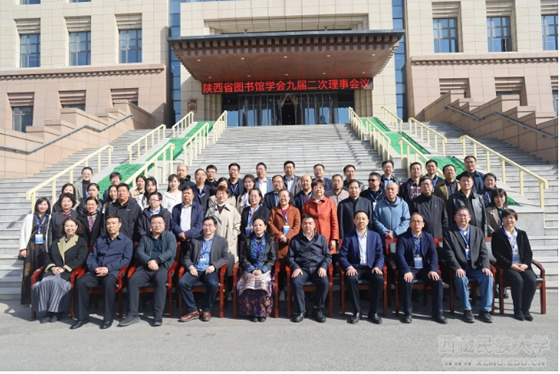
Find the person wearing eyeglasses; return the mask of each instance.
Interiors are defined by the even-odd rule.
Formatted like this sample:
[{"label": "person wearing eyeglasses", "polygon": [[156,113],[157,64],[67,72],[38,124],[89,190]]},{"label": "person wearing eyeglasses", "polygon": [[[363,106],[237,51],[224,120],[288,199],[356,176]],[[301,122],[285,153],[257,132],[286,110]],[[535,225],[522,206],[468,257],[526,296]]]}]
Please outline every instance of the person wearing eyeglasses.
[{"label": "person wearing eyeglasses", "polygon": [[161,215],[164,220],[166,230],[171,230],[171,212],[161,206],[162,202],[162,196],[160,192],[155,192],[150,194],[148,198],[149,206],[143,210],[138,219],[136,227],[136,236],[135,241],[139,242],[141,238],[151,232],[151,227],[150,223],[151,217],[157,214]]}]

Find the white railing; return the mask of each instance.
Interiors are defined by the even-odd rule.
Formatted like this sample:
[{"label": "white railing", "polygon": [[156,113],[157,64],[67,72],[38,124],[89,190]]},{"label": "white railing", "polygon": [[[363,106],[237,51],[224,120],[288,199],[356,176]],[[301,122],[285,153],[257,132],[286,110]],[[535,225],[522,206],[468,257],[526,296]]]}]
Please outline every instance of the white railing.
[{"label": "white railing", "polygon": [[478,159],[477,152],[478,154],[478,146],[485,152],[486,166],[486,171],[491,173],[490,154],[496,157],[500,160],[501,170],[501,180],[505,182],[506,180],[506,164],[515,168],[516,168],[519,174],[519,193],[522,197],[524,194],[524,173],[536,179],[539,183],[539,194],[540,208],[544,210],[544,190],[549,188],[548,181],[527,169],[481,143],[467,135],[464,135],[459,138],[462,144],[463,157],[467,157],[466,146],[466,142],[468,141],[472,144],[473,150],[472,155]]},{"label": "white railing", "polygon": [[432,146],[432,139],[433,141],[433,145],[436,152],[439,153],[439,144],[441,144],[441,156],[446,156],[446,148],[447,138],[440,133],[432,129],[428,126],[412,117],[409,117],[408,122],[410,131],[409,135],[413,133],[417,137],[419,137],[421,141],[426,142],[430,146]]},{"label": "white railing", "polygon": [[390,153],[391,147],[391,139],[383,131],[379,129],[368,119],[365,119],[366,123],[368,124],[369,142],[373,149],[377,150],[378,154],[382,156],[383,160],[387,160],[391,159]]},{"label": "white railing", "polygon": [[[70,166],[31,189],[26,192],[26,199],[31,201],[31,209],[33,210],[36,199],[37,192],[47,185],[51,183],[51,203],[57,200],[57,184],[60,178],[68,174],[68,182],[64,183],[74,183],[73,169],[81,165],[83,167],[90,166],[89,161],[97,155],[97,166],[96,171],[100,172],[102,168],[102,159],[101,157],[103,152],[107,151],[107,161],[106,166],[112,163],[111,157],[113,149],[113,146],[107,145],[94,152]],[[95,171],[94,167],[91,168]]]},{"label": "white railing", "polygon": [[227,111],[224,111],[216,121],[213,127],[213,138],[214,144],[216,143],[223,134],[227,126]]},{"label": "white railing", "polygon": [[187,130],[187,128],[191,126],[194,121],[194,112],[191,111],[171,127],[172,131],[172,134],[173,138],[177,138],[180,134]]},{"label": "white railing", "polygon": [[402,131],[403,127],[403,120],[397,115],[388,109],[384,106],[382,106],[381,109],[382,113],[382,117],[381,120],[386,124],[393,128],[393,131]]},{"label": "white railing", "polygon": [[210,130],[210,124],[207,122],[190,137],[183,145],[184,162],[187,166],[191,166],[194,160],[196,160],[198,156],[206,146],[208,143],[208,138]]},{"label": "white railing", "polygon": [[163,139],[165,138],[166,126],[163,124],[146,134],[127,146],[127,150],[129,155],[129,163],[133,164],[133,154],[135,150],[137,159],[145,155],[151,149]]},{"label": "white railing", "polygon": [[351,126],[353,130],[358,136],[360,140],[364,140],[364,135],[367,135],[367,132],[363,125],[361,118],[359,117],[351,107],[349,107],[348,110],[350,122]]},{"label": "white railing", "polygon": [[[167,182],[167,176],[173,173],[174,167],[174,152],[175,146],[173,143],[169,143],[155,154],[138,170],[123,182],[132,186],[132,188],[136,188],[136,178],[140,175],[147,176],[150,169],[153,168],[153,172],[152,174],[159,184]],[[158,159],[162,156],[162,160]]]}]

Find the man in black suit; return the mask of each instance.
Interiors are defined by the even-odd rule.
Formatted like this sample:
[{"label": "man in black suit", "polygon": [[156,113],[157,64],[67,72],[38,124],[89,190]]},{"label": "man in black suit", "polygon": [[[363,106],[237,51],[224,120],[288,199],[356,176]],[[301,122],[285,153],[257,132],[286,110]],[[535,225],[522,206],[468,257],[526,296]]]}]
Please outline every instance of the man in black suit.
[{"label": "man in black suit", "polygon": [[369,228],[373,230],[373,214],[372,203],[367,199],[360,196],[361,189],[358,180],[353,180],[348,183],[348,189],[349,197],[338,204],[337,212],[339,224],[339,234],[342,239],[345,235],[355,230],[354,221],[354,216],[357,211],[364,211],[368,216],[369,224]]},{"label": "man in black suit", "polygon": [[239,179],[240,168],[239,164],[234,162],[228,166],[228,170],[230,178],[228,180],[228,187],[231,193],[230,195],[235,197],[236,201],[238,196],[242,196],[245,192],[243,181]]},{"label": "man in black suit", "polygon": [[448,223],[447,209],[442,199],[433,194],[433,183],[429,176],[425,176],[420,179],[421,195],[413,199],[409,205],[411,214],[418,211],[424,218],[423,230],[431,234],[435,238],[443,238],[443,231],[447,229]]},{"label": "man in black suit", "polygon": [[263,205],[270,210],[271,210],[278,205],[278,194],[284,187],[284,178],[280,175],[275,175],[272,179],[273,191],[269,192],[264,195],[263,201]]},{"label": "man in black suit", "polygon": [[[409,230],[398,237],[396,252],[396,261],[400,274],[399,282],[403,298],[403,302],[404,316],[402,320],[403,323],[411,323],[413,307],[412,302],[412,287],[415,279],[422,280],[432,287],[432,318],[439,323],[446,324],[447,320],[443,314],[443,286],[442,281],[438,273],[438,258],[433,237],[430,233],[423,231],[424,223],[424,218],[421,213],[416,212],[411,215]],[[426,181],[432,187],[431,180],[426,177]]]},{"label": "man in black suit", "polygon": [[297,195],[301,190],[301,178],[295,174],[295,163],[292,161],[286,161],[284,164],[284,170],[285,174],[283,178],[284,182],[284,188],[288,190],[293,196]]},{"label": "man in black suit", "polygon": [[291,284],[294,292],[295,306],[295,312],[292,318],[292,322],[301,322],[305,314],[305,296],[303,288],[308,279],[316,285],[317,289],[315,296],[315,303],[312,315],[318,322],[323,323],[327,321],[322,311],[327,294],[329,286],[327,274],[327,270],[332,261],[326,238],[322,235],[315,232],[315,219],[312,215],[305,214],[302,218],[302,232],[295,236],[289,243],[289,251],[286,260],[286,264],[291,268]]},{"label": "man in black suit", "polygon": [[484,241],[484,233],[477,227],[469,224],[471,216],[467,207],[460,207],[456,210],[454,218],[456,225],[453,225],[449,230],[444,233],[444,252],[448,266],[454,273],[454,277],[455,287],[464,309],[464,320],[469,323],[474,323],[474,319],[469,300],[468,284],[470,279],[475,279],[480,286],[481,305],[480,306],[479,317],[483,322],[492,323],[492,318],[490,312],[493,300],[493,275],[490,269],[489,256]]},{"label": "man in black suit", "polygon": [[370,306],[368,315],[368,319],[377,324],[382,322],[381,317],[377,314],[378,306],[383,287],[383,275],[382,270],[384,261],[382,240],[378,233],[368,229],[369,222],[369,218],[366,212],[362,211],[357,211],[354,216],[354,224],[357,229],[349,232],[345,235],[340,253],[340,264],[345,271],[346,282],[348,291],[353,305],[354,313],[348,320],[349,323],[354,324],[358,323],[361,317],[360,299],[358,285],[360,279],[364,278],[369,281],[372,291],[370,298]]},{"label": "man in black suit", "polygon": [[101,286],[103,290],[104,308],[104,319],[100,329],[106,329],[111,327],[115,311],[115,289],[117,285],[117,279],[119,271],[130,264],[133,251],[133,244],[131,239],[120,232],[121,226],[121,221],[119,217],[115,215],[106,217],[106,234],[97,239],[92,251],[88,256],[86,262],[88,273],[77,280],[75,288],[77,293],[77,321],[69,328],[74,329],[80,328],[89,321],[89,289]]},{"label": "man in black suit", "polygon": [[206,292],[203,299],[201,320],[207,323],[211,318],[211,311],[213,302],[216,296],[219,285],[219,272],[222,266],[228,264],[228,244],[226,239],[215,234],[217,227],[217,220],[213,217],[207,217],[203,220],[202,227],[202,235],[192,239],[188,246],[187,252],[184,258],[184,265],[187,271],[181,278],[178,283],[179,288],[184,302],[186,306],[186,314],[180,317],[180,322],[187,322],[199,317],[200,313],[195,301],[192,291],[192,287],[198,279],[206,286]]},{"label": "man in black suit", "polygon": [[132,239],[134,238],[136,223],[142,211],[142,209],[134,199],[130,197],[129,186],[125,183],[120,183],[117,188],[117,200],[111,203],[107,208],[106,215],[109,216],[115,215],[119,216],[122,226],[120,229],[121,233]]},{"label": "man in black suit", "polygon": [[475,192],[473,185],[473,178],[468,172],[464,172],[459,175],[459,184],[460,190],[449,197],[448,206],[448,217],[455,217],[456,210],[460,207],[467,207],[469,211],[471,218],[470,224],[475,226],[482,230],[485,236],[487,232],[487,222],[485,206],[483,197]]}]

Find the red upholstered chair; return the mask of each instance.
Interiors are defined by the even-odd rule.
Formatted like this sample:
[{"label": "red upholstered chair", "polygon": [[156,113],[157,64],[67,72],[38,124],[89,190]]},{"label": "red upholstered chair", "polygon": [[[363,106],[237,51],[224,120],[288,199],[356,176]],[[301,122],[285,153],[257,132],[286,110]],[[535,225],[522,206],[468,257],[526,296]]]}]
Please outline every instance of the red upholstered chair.
[{"label": "red upholstered chair", "polygon": [[[333,265],[331,264],[328,268],[327,272],[329,287],[326,301],[329,306],[329,317],[332,318],[333,314]],[[289,266],[284,267],[286,271],[287,287],[286,294],[288,318],[292,317],[291,316],[292,301],[291,294],[291,270]],[[316,286],[311,282],[309,281],[304,284],[304,292],[316,292]]]},{"label": "red upholstered chair", "polygon": [[[541,314],[546,314],[546,287],[545,270],[543,266],[537,261],[533,259],[532,264],[538,268],[540,274],[537,275],[537,287],[540,291],[540,302]],[[500,314],[504,314],[504,293],[505,287],[509,287],[509,284],[505,281],[504,276],[504,272],[502,268],[497,268],[498,278],[497,283],[499,286],[499,304]]]},{"label": "red upholstered chair", "polygon": [[[274,318],[279,318],[279,293],[278,276],[280,269],[280,262],[277,260],[275,263],[271,278],[273,282],[274,304]],[[237,318],[237,287],[239,268],[239,263],[235,263],[233,270],[233,318]]]},{"label": "red upholstered chair", "polygon": [[[224,281],[227,270],[227,263],[220,268],[219,273],[219,286],[218,290],[219,304],[219,317],[223,319],[224,311],[224,303],[227,304],[227,297],[225,297],[225,281]],[[192,287],[192,293],[202,293],[206,292],[206,288],[204,284],[199,280]],[[182,298],[179,290],[176,286],[176,290],[179,308],[179,316],[182,316]],[[178,271],[178,281],[184,275],[185,271],[185,266],[181,265]]]},{"label": "red upholstered chair", "polygon": [[[340,290],[341,310],[341,314],[345,315],[346,294],[345,277],[345,270],[339,264],[340,280]],[[388,290],[387,271],[387,267],[385,264],[382,269],[383,273],[383,315],[386,316],[388,307]],[[366,280],[360,280],[358,284],[358,290],[370,290],[370,283]]]}]

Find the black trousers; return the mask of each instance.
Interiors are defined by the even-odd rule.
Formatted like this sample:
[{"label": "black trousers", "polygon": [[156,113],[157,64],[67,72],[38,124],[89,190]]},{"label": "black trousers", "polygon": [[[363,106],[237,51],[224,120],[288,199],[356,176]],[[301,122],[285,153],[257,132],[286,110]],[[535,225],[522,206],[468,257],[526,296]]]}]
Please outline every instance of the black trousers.
[{"label": "black trousers", "polygon": [[369,293],[370,301],[369,314],[377,313],[379,303],[383,288],[383,274],[376,274],[372,273],[372,269],[366,266],[361,266],[356,269],[358,274],[354,276],[345,275],[346,278],[347,290],[350,295],[354,313],[361,313],[360,302],[360,298],[358,285],[360,280],[367,280],[370,284],[370,295]]},{"label": "black trousers", "polygon": [[522,272],[520,272],[510,269],[504,270],[504,279],[511,287],[511,292],[514,309],[514,313],[518,313],[530,310],[531,305],[536,289],[536,274],[529,268]]},{"label": "black trousers", "polygon": [[303,313],[305,310],[305,299],[304,286],[306,282],[311,281],[316,286],[315,307],[321,309],[323,308],[328,292],[329,287],[328,274],[324,277],[320,277],[317,272],[317,270],[311,271],[308,269],[301,269],[303,273],[294,278],[291,278],[291,283],[293,291],[295,308],[296,313]]},{"label": "black trousers", "polygon": [[154,287],[154,317],[162,317],[166,296],[166,287],[168,270],[161,266],[156,272],[145,268],[138,268],[128,282],[128,315],[134,316],[138,315],[140,287],[145,286],[149,281]]},{"label": "black trousers", "polygon": [[199,272],[197,277],[191,275],[187,269],[187,272],[182,276],[178,282],[178,286],[180,290],[183,300],[186,306],[186,311],[185,315],[198,310],[192,290],[193,285],[199,280],[206,286],[206,292],[203,298],[202,305],[202,311],[211,311],[214,300],[218,292],[219,284],[219,275],[218,270],[206,275],[204,272]]},{"label": "black trousers", "polygon": [[[443,314],[443,285],[441,277],[436,281],[431,280],[428,276],[428,272],[423,269],[410,269],[413,275],[413,280],[422,280],[428,285],[432,287],[432,315],[436,315]],[[412,314],[413,310],[412,298],[413,282],[404,282],[404,274],[400,274],[400,288],[402,291],[402,297],[403,309],[406,314]]]},{"label": "black trousers", "polygon": [[97,277],[90,273],[87,273],[77,280],[76,287],[78,305],[77,306],[77,316],[78,320],[87,320],[89,317],[89,304],[90,296],[89,291],[91,288],[100,287],[102,288],[104,304],[104,321],[112,321],[115,313],[115,290],[117,283],[117,278],[110,274],[103,277]]}]

